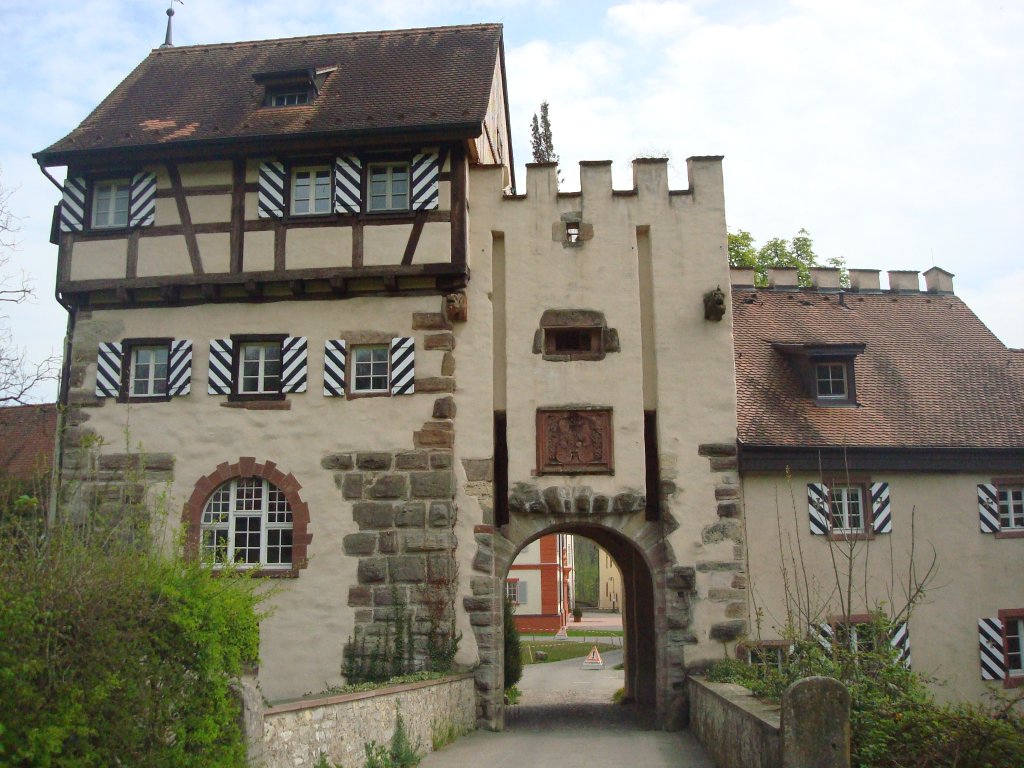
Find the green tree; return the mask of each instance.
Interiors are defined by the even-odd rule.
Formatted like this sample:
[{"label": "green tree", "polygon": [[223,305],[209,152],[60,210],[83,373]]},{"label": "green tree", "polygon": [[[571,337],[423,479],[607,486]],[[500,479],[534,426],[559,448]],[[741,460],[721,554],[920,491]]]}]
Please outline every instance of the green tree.
[{"label": "green tree", "polygon": [[516,685],[522,677],[522,662],[520,636],[514,620],[512,603],[506,594],[504,601],[503,623],[504,627],[504,688],[508,689]]},{"label": "green tree", "polygon": [[840,284],[847,288],[849,284],[844,258],[840,257],[830,257],[822,263],[814,249],[813,239],[806,229],[801,228],[795,236],[788,240],[780,237],[773,237],[758,249],[752,234],[745,230],[728,233],[728,246],[730,266],[755,269],[755,285],[764,286],[768,285],[767,270],[774,268],[796,268],[798,272],[798,283],[802,286],[810,286],[810,268],[824,266],[840,268]]},{"label": "green tree", "polygon": [[531,124],[531,145],[534,162],[542,163],[553,162],[557,163],[559,159],[558,155],[554,152],[552,133],[549,114],[549,103],[545,101],[540,104],[540,114],[534,113]]},{"label": "green tree", "polygon": [[599,573],[598,550],[597,544],[591,540],[581,536],[575,536],[574,549],[575,595],[575,605],[594,607],[598,606],[599,592]]}]

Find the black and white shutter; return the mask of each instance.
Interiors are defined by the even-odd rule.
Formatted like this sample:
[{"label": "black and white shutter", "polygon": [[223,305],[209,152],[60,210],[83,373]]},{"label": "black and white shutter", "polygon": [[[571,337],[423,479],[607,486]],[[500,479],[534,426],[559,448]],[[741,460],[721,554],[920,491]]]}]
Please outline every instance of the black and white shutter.
[{"label": "black and white shutter", "polygon": [[168,366],[167,395],[172,397],[188,395],[190,391],[192,362],[192,342],[187,340],[175,340],[171,342]]},{"label": "black and white shutter", "polygon": [[911,666],[911,660],[908,625],[907,621],[891,626],[889,637],[890,646],[894,649],[897,655],[897,660],[909,669]]},{"label": "black and white shutter", "polygon": [[119,396],[121,386],[122,354],[122,344],[118,342],[99,343],[98,350],[95,395],[102,398]]},{"label": "black and white shutter", "polygon": [[307,337],[286,337],[282,343],[282,364],[281,393],[298,393],[305,392],[307,387]]},{"label": "black and white shutter", "polygon": [[831,624],[824,622],[817,624],[809,624],[809,633],[814,640],[818,642],[825,651],[831,653],[834,636],[834,630]]},{"label": "black and white shutter", "polygon": [[997,617],[979,619],[979,634],[981,677],[985,680],[1001,680],[1007,678],[1007,668],[1003,645],[1003,622]]},{"label": "black and white shutter", "polygon": [[209,347],[208,393],[212,395],[228,395],[232,393],[232,369],[233,341],[229,338],[223,339],[211,339]]},{"label": "black and white shutter", "polygon": [[977,495],[980,529],[982,533],[997,533],[1001,529],[998,502],[998,493],[995,484],[977,484]]},{"label": "black and white shutter", "polygon": [[829,531],[829,513],[828,490],[826,485],[822,483],[807,483],[808,513],[811,533],[815,535],[826,535]]},{"label": "black and white shutter", "polygon": [[438,208],[440,164],[438,152],[422,152],[414,155],[411,167],[411,187],[412,193],[411,206],[412,210],[429,210]]},{"label": "black and white shutter", "polygon": [[62,202],[60,208],[60,231],[65,232],[80,232],[85,229],[86,221],[86,205],[87,183],[83,177],[68,177],[64,182]]},{"label": "black and white shutter", "polygon": [[359,214],[361,207],[362,171],[362,161],[355,155],[345,155],[336,158],[334,168],[334,210],[338,213]]},{"label": "black and white shutter", "polygon": [[344,339],[327,339],[325,343],[324,382],[324,395],[331,397],[344,397],[346,392],[346,375],[347,347]]},{"label": "black and white shutter", "polygon": [[872,510],[872,526],[875,534],[887,534],[892,532],[892,522],[889,491],[889,484],[884,482],[870,484],[870,490]]},{"label": "black and white shutter", "polygon": [[390,391],[392,395],[408,395],[414,393],[414,379],[415,375],[414,368],[414,339],[410,337],[397,337],[392,340],[390,348]]},{"label": "black and white shutter", "polygon": [[156,197],[156,174],[151,172],[139,172],[132,177],[130,189],[130,212],[129,227],[152,226],[155,221]]},{"label": "black and white shutter", "polygon": [[285,168],[283,163],[279,161],[264,161],[260,166],[257,191],[258,199],[258,218],[282,218],[285,210],[285,201],[284,197],[285,185]]}]

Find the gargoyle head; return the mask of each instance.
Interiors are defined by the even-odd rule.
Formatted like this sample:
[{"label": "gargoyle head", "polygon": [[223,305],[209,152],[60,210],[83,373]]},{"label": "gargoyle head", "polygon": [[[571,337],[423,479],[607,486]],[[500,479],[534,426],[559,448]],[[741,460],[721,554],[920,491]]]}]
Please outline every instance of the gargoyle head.
[{"label": "gargoyle head", "polygon": [[722,319],[726,311],[725,298],[724,294],[720,287],[715,287],[717,288],[704,294],[703,298],[704,306],[704,316],[706,320],[718,322]]}]

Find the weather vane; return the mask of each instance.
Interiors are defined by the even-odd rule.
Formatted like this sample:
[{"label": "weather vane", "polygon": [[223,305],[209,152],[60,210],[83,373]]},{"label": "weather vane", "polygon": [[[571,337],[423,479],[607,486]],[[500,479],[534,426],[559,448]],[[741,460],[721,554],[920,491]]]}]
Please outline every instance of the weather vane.
[{"label": "weather vane", "polygon": [[167,25],[164,44],[160,46],[162,48],[173,47],[172,38],[172,18],[175,13],[173,6],[176,1],[184,6],[184,0],[169,0],[169,6],[166,12],[167,16]]}]

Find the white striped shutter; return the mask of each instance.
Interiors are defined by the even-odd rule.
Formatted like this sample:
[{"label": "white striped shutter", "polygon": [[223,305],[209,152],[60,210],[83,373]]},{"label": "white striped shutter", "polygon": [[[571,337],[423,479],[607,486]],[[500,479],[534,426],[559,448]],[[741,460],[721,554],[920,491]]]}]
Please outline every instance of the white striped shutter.
[{"label": "white striped shutter", "polygon": [[335,191],[334,208],[335,212],[342,213],[358,214],[361,210],[362,164],[358,156],[352,155],[346,155],[335,158],[334,175],[334,187]]},{"label": "white striped shutter", "polygon": [[998,533],[1001,527],[999,513],[997,487],[993,484],[977,484],[977,495],[980,529],[982,533]]},{"label": "white striped shutter", "polygon": [[1007,678],[1007,668],[1003,645],[1003,622],[997,617],[978,619],[979,634],[981,677],[985,680],[1001,680]]},{"label": "white striped shutter", "polygon": [[826,535],[829,531],[829,511],[827,486],[822,483],[807,483],[808,510],[810,527],[810,532],[815,535]]},{"label": "white striped shutter", "polygon": [[285,210],[284,192],[285,188],[285,165],[279,161],[267,161],[260,164],[257,193],[258,199],[258,218],[282,218]]},{"label": "white striped shutter", "polygon": [[439,155],[437,151],[423,152],[414,155],[411,168],[411,188],[412,192],[411,205],[412,210],[429,210],[438,208],[439,188]]},{"label": "white striped shutter", "polygon": [[872,526],[875,534],[887,534],[892,532],[892,522],[889,491],[889,484],[885,482],[872,483],[870,488],[872,511]]},{"label": "white striped shutter", "polygon": [[890,646],[896,651],[897,656],[897,660],[909,669],[911,666],[911,659],[908,624],[907,621],[891,626],[889,637]]},{"label": "white striped shutter", "polygon": [[229,338],[224,339],[214,339],[210,341],[209,357],[208,393],[212,395],[230,395],[232,391],[232,369],[233,341]]},{"label": "white striped shutter", "polygon": [[414,365],[414,339],[410,337],[397,337],[392,340],[390,350],[390,390],[392,395],[408,395],[414,393],[414,380],[415,376]]},{"label": "white striped shutter", "polygon": [[85,229],[86,219],[86,207],[87,183],[83,177],[68,177],[64,182],[62,202],[60,208],[60,231],[65,232],[80,232]]},{"label": "white striped shutter", "polygon": [[834,638],[834,630],[831,624],[826,622],[822,622],[816,625],[810,624],[808,630],[811,638],[818,642],[826,652],[832,653],[832,642]]},{"label": "white striped shutter", "polygon": [[327,339],[325,343],[324,384],[324,395],[331,397],[344,397],[346,393],[346,377],[347,347],[344,339]]},{"label": "white striped shutter", "polygon": [[129,227],[152,226],[155,221],[156,195],[156,174],[151,172],[139,172],[132,177],[130,189],[130,212]]},{"label": "white striped shutter", "polygon": [[192,342],[188,340],[172,340],[170,347],[168,370],[167,393],[171,397],[188,395],[190,391],[192,362]]},{"label": "white striped shutter", "polygon": [[286,337],[282,343],[282,363],[281,392],[286,393],[298,393],[305,392],[307,387],[307,339],[303,337]]},{"label": "white striped shutter", "polygon": [[528,599],[528,586],[527,582],[521,580],[516,582],[517,590],[517,602],[521,604],[527,603]]},{"label": "white striped shutter", "polygon": [[119,395],[121,387],[122,355],[122,344],[118,341],[98,344],[97,370],[95,390],[95,395],[100,398],[115,397]]}]

